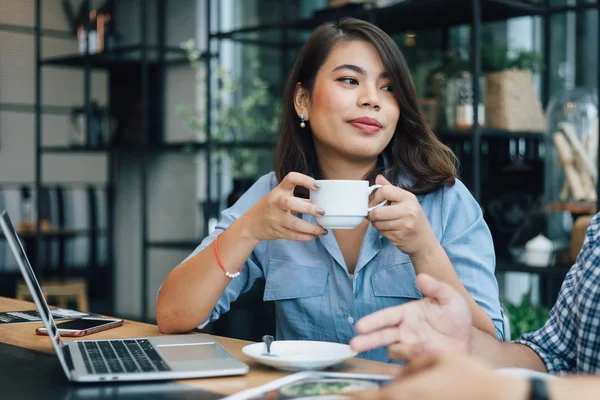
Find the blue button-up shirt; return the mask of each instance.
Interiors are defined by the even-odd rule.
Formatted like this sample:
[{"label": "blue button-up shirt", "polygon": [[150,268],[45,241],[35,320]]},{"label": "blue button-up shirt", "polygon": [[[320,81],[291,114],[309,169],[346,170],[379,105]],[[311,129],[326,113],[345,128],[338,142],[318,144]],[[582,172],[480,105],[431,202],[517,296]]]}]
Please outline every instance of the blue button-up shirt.
[{"label": "blue button-up shirt", "polygon": [[[355,336],[354,323],[362,317],[380,309],[401,304],[422,297],[416,283],[416,275],[409,256],[403,253],[370,224],[363,239],[354,275],[349,273],[333,232],[309,242],[296,242],[288,240],[263,241],[257,246],[243,266],[240,276],[230,282],[209,317],[200,327],[218,319],[242,293],[250,289],[256,279],[265,279],[264,301],[275,301],[276,315],[276,340],[314,340],[347,343]],[[463,183],[457,180],[455,184],[418,197],[421,205],[434,233],[446,252],[463,284],[472,297],[493,320],[498,337],[502,338],[502,323],[497,282],[494,275],[495,259],[492,237],[482,215],[480,207]],[[261,177],[232,207],[222,211],[222,217],[215,229],[188,258],[192,257],[207,246],[232,223],[278,185],[274,172]],[[381,361],[389,361],[386,350],[382,348],[359,355],[364,358]],[[303,214],[302,219],[315,223],[314,217]]]}]

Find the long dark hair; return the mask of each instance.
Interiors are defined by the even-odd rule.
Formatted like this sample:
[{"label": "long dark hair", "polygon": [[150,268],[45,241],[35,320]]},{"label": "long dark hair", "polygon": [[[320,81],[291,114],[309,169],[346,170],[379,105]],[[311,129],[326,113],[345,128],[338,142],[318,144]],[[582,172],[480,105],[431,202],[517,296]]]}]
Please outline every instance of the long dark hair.
[{"label": "long dark hair", "polygon": [[444,185],[453,185],[457,174],[456,157],[450,149],[438,140],[425,121],[418,108],[415,88],[405,59],[395,42],[381,29],[365,21],[352,18],[344,18],[338,24],[324,23],[313,32],[301,51],[286,84],[283,99],[282,121],[280,127],[280,135],[275,152],[275,171],[279,182],[290,172],[295,171],[311,176],[317,179],[322,178],[309,124],[303,129],[299,127],[300,122],[294,106],[294,95],[298,81],[311,95],[319,68],[324,64],[332,48],[338,43],[354,40],[362,40],[374,45],[390,78],[393,91],[400,108],[400,117],[393,137],[384,150],[386,162],[379,162],[374,170],[364,178],[373,181],[378,172],[382,174],[391,182],[396,183],[401,174],[407,174],[414,184],[406,189],[416,194],[428,193]]}]

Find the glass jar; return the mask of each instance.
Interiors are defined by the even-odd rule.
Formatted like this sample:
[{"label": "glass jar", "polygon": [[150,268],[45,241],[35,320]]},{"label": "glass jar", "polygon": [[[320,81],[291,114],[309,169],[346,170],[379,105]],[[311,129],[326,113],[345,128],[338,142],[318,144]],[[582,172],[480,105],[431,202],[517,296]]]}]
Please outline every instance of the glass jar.
[{"label": "glass jar", "polygon": [[[455,93],[456,99],[454,113],[454,128],[458,130],[471,129],[474,123],[474,110],[473,106],[474,96],[473,83],[470,72],[462,71],[461,78],[457,81],[456,94]],[[483,95],[484,81],[481,76],[479,83],[478,123],[483,126],[485,123],[485,109],[483,103]]]},{"label": "glass jar", "polygon": [[569,241],[574,218],[582,214],[593,213],[596,200],[596,187],[598,135],[598,102],[596,93],[593,89],[567,87],[551,97],[546,110],[548,129],[545,150],[545,171],[544,194],[547,209],[551,210],[548,229],[551,240]]}]

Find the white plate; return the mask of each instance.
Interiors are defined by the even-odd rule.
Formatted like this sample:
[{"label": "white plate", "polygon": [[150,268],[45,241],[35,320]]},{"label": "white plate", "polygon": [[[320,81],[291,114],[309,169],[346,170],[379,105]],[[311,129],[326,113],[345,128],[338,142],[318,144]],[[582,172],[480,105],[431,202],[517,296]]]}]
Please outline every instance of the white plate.
[{"label": "white plate", "polygon": [[276,356],[267,356],[263,355],[266,351],[266,347],[264,343],[256,343],[245,346],[242,350],[244,354],[263,364],[287,371],[316,370],[322,369],[342,362],[357,355],[348,345],[337,343],[313,341],[274,341],[271,346],[271,353]]},{"label": "white plate", "polygon": [[495,372],[502,375],[514,376],[526,378],[532,378],[536,377],[544,380],[553,378],[553,376],[547,373],[544,373],[533,370],[522,368],[504,368],[502,369],[497,369]]}]

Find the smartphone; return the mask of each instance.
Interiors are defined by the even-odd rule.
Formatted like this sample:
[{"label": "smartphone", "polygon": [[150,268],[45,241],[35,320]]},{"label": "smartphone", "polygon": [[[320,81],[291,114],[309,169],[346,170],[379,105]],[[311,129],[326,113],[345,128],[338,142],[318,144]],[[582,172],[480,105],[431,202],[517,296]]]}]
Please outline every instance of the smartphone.
[{"label": "smartphone", "polygon": [[[79,337],[116,327],[123,325],[124,321],[121,319],[112,319],[88,317],[72,320],[56,324],[60,335],[68,337]],[[45,327],[36,328],[36,334],[41,335],[48,335],[47,331]]]}]

